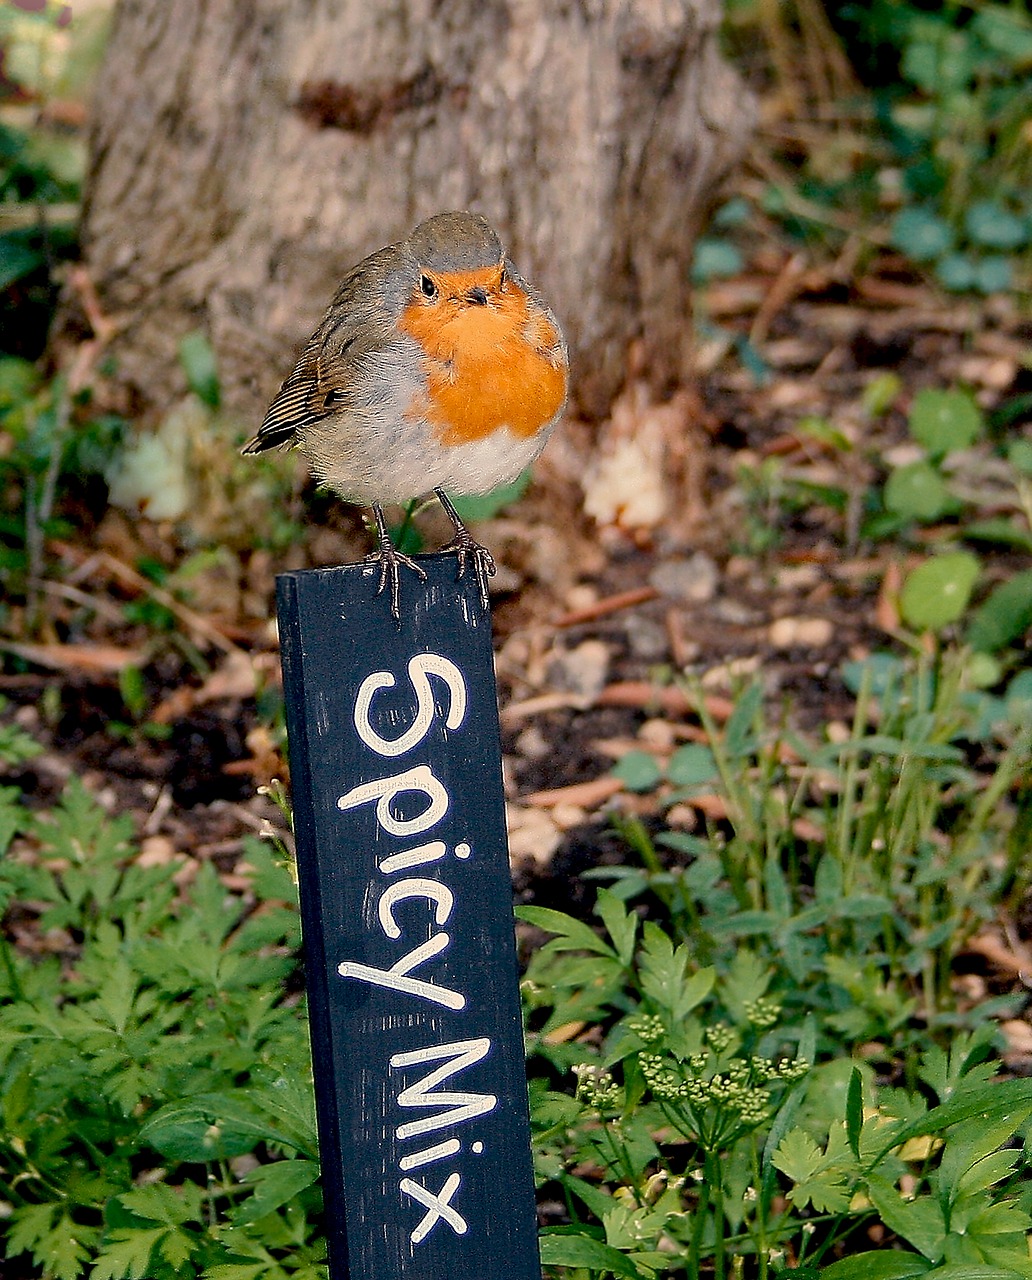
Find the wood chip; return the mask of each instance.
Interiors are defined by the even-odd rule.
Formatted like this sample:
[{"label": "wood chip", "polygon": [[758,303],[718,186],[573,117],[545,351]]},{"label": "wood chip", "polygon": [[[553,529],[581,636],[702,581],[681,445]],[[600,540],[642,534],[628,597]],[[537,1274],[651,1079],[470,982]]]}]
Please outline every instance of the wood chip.
[{"label": "wood chip", "polygon": [[116,674],[130,667],[139,667],[146,663],[148,654],[142,649],[132,649],[109,645],[18,643],[0,640],[1,649],[36,665],[59,671],[79,670],[93,673]]},{"label": "wood chip", "polygon": [[568,785],[563,787],[535,792],[520,798],[520,803],[537,808],[550,808],[560,805],[573,805],[590,811],[600,805],[623,789],[623,784],[619,779],[607,776],[603,776],[590,781]]},{"label": "wood chip", "polygon": [[556,620],[554,625],[559,628],[566,628],[598,620],[611,614],[656,599],[660,593],[653,587],[642,587],[607,597],[592,604],[581,608],[572,610]]}]

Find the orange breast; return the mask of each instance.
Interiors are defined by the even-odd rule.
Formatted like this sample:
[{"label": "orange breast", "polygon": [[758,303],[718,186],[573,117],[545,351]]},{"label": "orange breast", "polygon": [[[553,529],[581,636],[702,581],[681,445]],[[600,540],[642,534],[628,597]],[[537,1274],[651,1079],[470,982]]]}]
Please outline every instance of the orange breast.
[{"label": "orange breast", "polygon": [[518,437],[529,438],[553,420],[566,396],[567,373],[556,331],[546,315],[513,282],[489,294],[488,306],[471,304],[460,295],[478,283],[478,273],[469,272],[442,279],[441,300],[431,305],[416,299],[403,313],[398,328],[416,340],[425,352],[429,402],[418,409],[438,430],[443,444],[454,445],[480,440],[505,425]]}]

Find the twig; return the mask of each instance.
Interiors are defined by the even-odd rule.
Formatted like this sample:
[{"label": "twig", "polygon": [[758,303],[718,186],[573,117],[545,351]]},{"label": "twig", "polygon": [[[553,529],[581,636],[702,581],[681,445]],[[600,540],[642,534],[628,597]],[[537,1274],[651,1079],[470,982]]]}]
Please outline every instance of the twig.
[{"label": "twig", "polygon": [[656,599],[660,594],[656,588],[649,586],[634,589],[605,598],[585,607],[571,611],[557,619],[554,625],[558,628],[566,628],[594,621],[619,611]]},{"label": "twig", "polygon": [[151,582],[137,571],[108,552],[99,552],[84,562],[78,549],[67,543],[56,544],[62,553],[80,561],[79,569],[70,577],[73,582],[79,574],[91,572],[95,567],[104,567],[125,585],[129,586],[148,596],[174,614],[184,626],[226,653],[242,652],[241,647],[231,640],[209,620],[178,601],[172,593]]},{"label": "twig", "polygon": [[522,804],[538,808],[551,808],[563,804],[589,809],[594,808],[622,790],[625,785],[617,778],[604,776],[586,782],[571,784],[563,787],[535,792],[519,798]]}]

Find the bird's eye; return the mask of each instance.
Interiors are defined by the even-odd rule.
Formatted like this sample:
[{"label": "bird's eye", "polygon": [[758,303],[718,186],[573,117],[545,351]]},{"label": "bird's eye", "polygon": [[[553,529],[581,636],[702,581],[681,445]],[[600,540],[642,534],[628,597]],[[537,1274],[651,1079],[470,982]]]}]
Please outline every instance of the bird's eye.
[{"label": "bird's eye", "polygon": [[505,267],[503,265],[499,280],[499,289],[505,289],[509,281],[509,278]]},{"label": "bird's eye", "polygon": [[424,273],[420,279],[420,288],[425,297],[432,300],[437,297],[438,289],[433,279]]}]

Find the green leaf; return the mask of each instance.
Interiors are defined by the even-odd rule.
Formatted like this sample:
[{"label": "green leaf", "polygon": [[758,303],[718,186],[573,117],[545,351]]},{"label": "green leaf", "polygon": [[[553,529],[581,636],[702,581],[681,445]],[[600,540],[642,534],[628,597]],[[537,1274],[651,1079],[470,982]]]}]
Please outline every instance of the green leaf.
[{"label": "green leaf", "polygon": [[0,290],[6,290],[16,282],[45,264],[46,258],[37,233],[33,232],[31,238],[22,231],[13,231],[0,235]]},{"label": "green leaf", "polygon": [[818,1212],[840,1213],[848,1208],[850,1197],[844,1171],[827,1162],[825,1153],[803,1128],[795,1128],[787,1133],[771,1157],[771,1162],[795,1184],[789,1193],[789,1198],[800,1211],[811,1203]]},{"label": "green leaf", "polygon": [[51,1203],[20,1207],[13,1212],[10,1219],[11,1227],[6,1243],[6,1257],[10,1258],[22,1252],[31,1252],[34,1260],[52,1280],[79,1280],[83,1273],[82,1265],[90,1254],[82,1239],[90,1232],[75,1222],[68,1213]]},{"label": "green leaf", "polygon": [[453,496],[452,501],[461,519],[468,524],[493,518],[500,512],[517,501],[526,491],[531,481],[532,470],[529,466],[513,481],[482,495]]},{"label": "green leaf", "polygon": [[731,761],[739,760],[752,754],[756,748],[756,721],[762,707],[763,697],[763,687],[758,683],[752,683],[736,698],[734,709],[726,724],[724,735],[724,750]]},{"label": "green leaf", "polygon": [[891,244],[916,262],[928,262],[940,257],[953,247],[953,230],[946,221],[925,207],[911,206],[900,211],[893,222],[890,233]]},{"label": "green leaf", "polygon": [[227,1094],[199,1094],[192,1098],[167,1104],[154,1113],[140,1129],[140,1139],[149,1144],[166,1157],[194,1162],[228,1159],[250,1152],[261,1140],[277,1140],[276,1131],[264,1118],[247,1106],[246,1102]]},{"label": "green leaf", "polygon": [[151,1257],[154,1248],[166,1234],[167,1228],[160,1226],[155,1228],[143,1227],[120,1228],[112,1231],[91,1275],[91,1280],[123,1280],[126,1276],[132,1280],[141,1280],[149,1274]]},{"label": "green leaf", "polygon": [[688,947],[683,943],[676,947],[664,931],[652,922],[646,922],[644,929],[644,944],[639,956],[639,967],[642,991],[663,1010],[668,1011],[675,1024],[706,998],[715,985],[715,970],[711,967],[699,970],[689,978],[686,973],[691,957]]},{"label": "green leaf", "polygon": [[912,1138],[930,1134],[939,1134],[949,1126],[977,1118],[987,1126],[1002,1118],[1012,1119],[1015,1132],[1032,1114],[1032,1081],[1025,1079],[1012,1079],[982,1085],[960,1091],[919,1118],[897,1129],[889,1130],[885,1143],[870,1165],[873,1169],[889,1151]]},{"label": "green leaf", "polygon": [[952,451],[967,448],[983,433],[983,419],[981,411],[971,396],[963,391],[926,388],[917,393],[912,404],[909,417],[909,426],[912,436],[925,447],[933,458],[939,458]]},{"label": "green leaf", "polygon": [[904,662],[895,655],[883,652],[875,652],[862,661],[849,661],[842,666],[842,678],[847,688],[854,694],[858,694],[865,683],[870,693],[876,697],[884,697],[903,677],[905,670]]},{"label": "green leaf", "polygon": [[1002,256],[995,255],[982,258],[976,265],[975,286],[982,293],[988,295],[993,293],[1006,292],[1012,288],[1014,282],[1013,265],[1011,260]]},{"label": "green leaf", "polygon": [[624,755],[611,770],[612,775],[618,779],[631,791],[642,793],[653,790],[662,779],[662,773],[654,757],[649,753],[641,751],[632,751]]},{"label": "green leaf", "polygon": [[998,517],[964,524],[963,532],[965,539],[972,542],[983,542],[1016,548],[1032,554],[1032,535],[1027,528],[1021,528],[1014,521]]},{"label": "green leaf", "polygon": [[677,787],[683,787],[713,782],[718,776],[718,772],[715,759],[711,750],[702,744],[690,743],[677,749],[670,758],[666,771],[668,780]]},{"label": "green leaf", "polygon": [[574,1267],[610,1273],[632,1280],[643,1280],[642,1274],[624,1254],[599,1240],[587,1235],[550,1233],[540,1236],[540,1252],[542,1265],[548,1266]]},{"label": "green leaf", "polygon": [[904,1280],[908,1277],[926,1274],[931,1264],[921,1255],[892,1250],[880,1250],[860,1253],[833,1263],[820,1271],[820,1280]]},{"label": "green leaf", "polygon": [[619,898],[609,890],[601,889],[598,892],[595,910],[602,919],[622,963],[627,966],[633,958],[638,922],[638,915],[628,912]]},{"label": "green leaf", "polygon": [[258,1167],[245,1176],[244,1182],[254,1188],[254,1195],[242,1203],[232,1219],[236,1223],[253,1222],[292,1200],[317,1181],[320,1171],[319,1164],[310,1160],[281,1160],[274,1163]]},{"label": "green leaf", "polygon": [[994,52],[1002,56],[1006,64],[1020,71],[1026,71],[1032,62],[1032,27],[1027,10],[1003,5],[995,5],[990,8],[978,9],[973,16],[970,29]]},{"label": "green leaf", "polygon": [[[987,1190],[1012,1174],[1022,1153],[1015,1150],[1002,1150],[993,1152],[974,1162],[960,1177],[956,1185],[957,1193],[963,1195]],[[1026,1218],[1026,1227],[1032,1230],[1032,1225]]]},{"label": "green leaf", "polygon": [[920,630],[937,630],[958,620],[966,609],[981,567],[977,558],[967,552],[948,552],[934,557],[918,567],[906,579],[900,597],[901,614],[908,625]]},{"label": "green leaf", "polygon": [[891,408],[902,390],[902,381],[898,375],[892,372],[884,372],[875,376],[865,385],[862,395],[862,403],[865,411],[872,417],[881,417]]},{"label": "green leaf", "polygon": [[203,403],[215,410],[219,407],[221,395],[217,364],[215,354],[207,336],[201,330],[194,330],[183,337],[179,344],[179,358],[190,388]]},{"label": "green leaf", "polygon": [[741,251],[733,244],[725,240],[704,236],[696,241],[691,270],[692,280],[696,283],[704,283],[712,279],[731,277],[740,273],[744,267],[744,261]]},{"label": "green leaf", "polygon": [[1020,638],[1032,625],[1032,569],[1017,574],[995,588],[974,614],[966,638],[971,647],[980,652],[994,653]]},{"label": "green leaf", "polygon": [[1029,1214],[1013,1201],[1002,1201],[990,1205],[969,1220],[967,1230],[968,1236],[975,1237],[982,1235],[999,1235],[1013,1233],[1027,1234],[1030,1228]]},{"label": "green leaf", "polygon": [[548,908],[529,906],[519,906],[514,909],[517,917],[546,931],[556,935],[547,945],[552,951],[567,950],[587,950],[607,956],[616,956],[611,948],[587,925],[564,913]]},{"label": "green leaf", "polygon": [[961,253],[948,253],[935,264],[934,273],[936,279],[943,288],[951,292],[958,293],[966,292],[975,288],[977,280],[977,263],[970,255]]},{"label": "green leaf", "polygon": [[887,509],[906,519],[927,522],[935,521],[948,511],[953,501],[940,472],[927,461],[916,461],[896,468],[890,475],[884,487],[884,501]]},{"label": "green leaf", "polygon": [[1014,250],[1027,244],[1029,240],[1029,230],[1024,219],[1014,214],[997,202],[989,200],[979,200],[970,205],[965,216],[965,228],[970,239],[984,247],[1003,250]]},{"label": "green leaf", "polygon": [[198,1219],[200,1211],[200,1192],[193,1184],[188,1184],[183,1192],[161,1182],[134,1188],[118,1197],[119,1203],[138,1218],[148,1219],[166,1226],[179,1225],[189,1221]]},{"label": "green leaf", "polygon": [[942,1210],[936,1201],[927,1196],[907,1201],[889,1181],[872,1174],[868,1178],[868,1193],[884,1224],[915,1247],[933,1263],[942,1258],[946,1231]]},{"label": "green leaf", "polygon": [[1010,465],[1026,476],[1032,476],[1032,441],[1022,437],[1010,442],[1007,448],[1007,459]]},{"label": "green leaf", "polygon": [[859,1140],[863,1124],[863,1078],[858,1068],[853,1066],[847,1090],[846,1105],[846,1118],[847,1138],[854,1157],[859,1160],[860,1156]]}]

